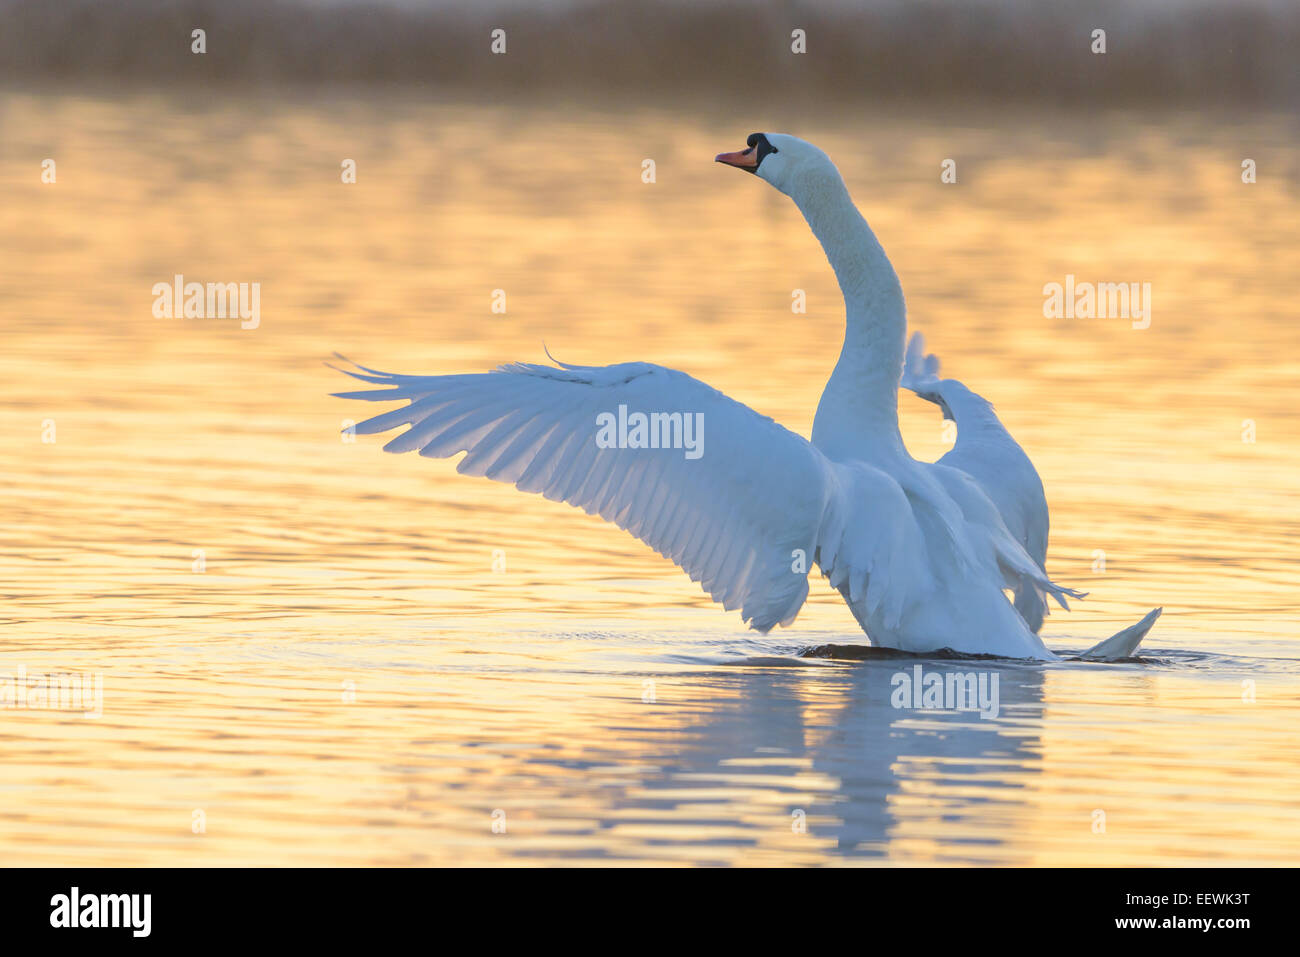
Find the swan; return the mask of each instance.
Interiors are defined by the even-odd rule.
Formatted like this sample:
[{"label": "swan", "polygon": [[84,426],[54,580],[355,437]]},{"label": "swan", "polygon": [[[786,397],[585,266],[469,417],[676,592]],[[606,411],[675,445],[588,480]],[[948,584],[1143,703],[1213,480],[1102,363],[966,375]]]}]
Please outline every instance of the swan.
[{"label": "swan", "polygon": [[[901,386],[941,408],[944,418],[957,424],[957,438],[953,448],[938,460],[939,464],[954,467],[972,476],[996,507],[1007,529],[1039,567],[1044,569],[1049,535],[1049,514],[1042,481],[1027,454],[999,420],[991,403],[956,379],[939,379],[939,357],[926,353],[923,334],[915,332],[907,343]],[[1015,589],[1014,606],[1031,630],[1039,633],[1048,607],[1044,593],[1025,579]]]},{"label": "swan", "polygon": [[[357,364],[347,374],[381,388],[338,393],[339,398],[407,403],[359,422],[354,431],[369,435],[407,426],[383,450],[443,458],[465,453],[456,471],[508,483],[610,520],[677,564],[714,599],[761,633],[792,623],[806,600],[813,563],[841,594],[872,644],[910,652],[954,652],[1046,660],[1055,658],[1001,591],[1028,583],[1065,606],[1078,593],[1054,583],[1008,531],[992,501],[971,476],[951,466],[918,462],[907,453],[899,431],[897,406],[906,322],[901,286],[887,256],[852,201],[837,168],[820,149],[791,135],[754,133],[743,151],[719,154],[715,161],[751,172],[792,199],[824,248],[846,302],[844,345],[818,405],[810,441],[685,373],[643,361],[601,367],[517,362],[480,374],[419,376],[386,373]],[[1086,652],[1085,657],[1130,656],[1159,614],[1159,610]]]}]

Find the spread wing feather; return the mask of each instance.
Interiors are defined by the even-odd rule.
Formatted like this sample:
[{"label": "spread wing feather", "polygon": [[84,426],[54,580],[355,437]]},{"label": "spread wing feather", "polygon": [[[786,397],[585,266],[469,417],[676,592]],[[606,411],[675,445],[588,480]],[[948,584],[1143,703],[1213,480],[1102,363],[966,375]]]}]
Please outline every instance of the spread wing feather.
[{"label": "spread wing feather", "polygon": [[[504,482],[570,504],[617,524],[683,568],[708,594],[760,631],[793,621],[808,595],[807,569],[822,548],[823,566],[863,591],[885,538],[858,527],[846,528],[838,517],[857,511],[846,508],[846,484],[833,464],[805,439],[682,372],[647,363],[593,367],[515,363],[484,374],[433,376],[392,375],[363,367],[347,373],[378,388],[338,394],[366,401],[403,400],[408,404],[358,423],[356,432],[370,434],[410,426],[384,446],[390,452],[418,451],[422,456],[449,457],[465,452],[457,471]],[[681,431],[672,419],[658,420],[660,445],[677,443],[673,448],[631,448],[638,443],[629,427],[626,444],[603,447],[597,440],[602,425],[620,421],[620,406],[629,424],[635,414],[681,415]]]}]

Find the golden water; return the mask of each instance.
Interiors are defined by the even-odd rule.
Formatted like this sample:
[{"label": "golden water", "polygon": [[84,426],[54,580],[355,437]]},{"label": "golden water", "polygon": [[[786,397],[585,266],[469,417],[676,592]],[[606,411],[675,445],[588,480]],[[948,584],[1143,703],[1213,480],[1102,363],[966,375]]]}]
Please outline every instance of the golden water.
[{"label": "golden water", "polygon": [[[102,716],[21,707],[0,712],[0,845],[9,861],[38,864],[799,863],[1295,863],[1300,859],[1296,544],[1300,358],[1298,149],[1292,126],[1275,118],[899,114],[841,117],[431,103],[425,98],[242,100],[9,93],[0,98],[0,327],[3,673],[102,675]],[[822,254],[789,202],[761,182],[710,162],[756,128],[783,128],[815,140],[833,155],[901,274],[912,318],[952,373],[989,397],[1040,469],[1052,508],[1051,573],[1091,595],[1044,627],[1052,648],[1080,649],[1163,604],[1144,664],[978,665],[1000,677],[999,716],[894,710],[890,680],[911,661],[830,662],[797,657],[805,645],[863,640],[847,609],[820,579],[794,628],[757,636],[641,543],[570,508],[454,473],[454,463],[384,455],[376,438],[341,441],[340,426],[368,410],[327,395],[346,384],[322,363],[333,351],[394,372],[471,372],[550,351],[580,364],[644,359],[683,369],[804,434],[841,341],[841,304]],[[1116,319],[1044,319],[1042,286],[1065,278],[1152,283],[1151,328]],[[194,281],[260,282],[262,321],[154,319],[152,286],[179,273]],[[906,396],[904,430],[917,457],[938,457],[946,444],[935,408]],[[958,183],[938,182],[943,159],[957,160]],[[791,313],[791,290],[807,290],[807,314]],[[1258,162],[1258,184],[1240,182],[1245,157]],[[57,183],[40,183],[42,159],[57,161]],[[357,160],[358,183],[339,182],[345,158]],[[507,313],[490,312],[494,289],[506,290]],[[644,158],[656,160],[656,183],[641,182]]]}]

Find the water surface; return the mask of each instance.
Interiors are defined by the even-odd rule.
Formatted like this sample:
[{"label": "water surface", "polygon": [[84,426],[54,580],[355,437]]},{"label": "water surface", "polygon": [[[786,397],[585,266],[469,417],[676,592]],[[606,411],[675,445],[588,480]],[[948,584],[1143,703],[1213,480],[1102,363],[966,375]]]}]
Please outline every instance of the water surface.
[{"label": "water surface", "polygon": [[[895,113],[834,118],[431,102],[429,98],[255,100],[9,93],[0,98],[0,280],[4,623],[0,671],[102,675],[102,716],[38,709],[1,710],[0,841],[10,860],[41,864],[813,863],[1008,864],[1295,863],[1300,856],[1295,543],[1300,325],[1296,302],[1299,150],[1289,121],[1268,117]],[[710,162],[760,128],[784,128],[815,140],[833,155],[901,274],[912,318],[954,374],[988,396],[1039,467],[1052,509],[1051,574],[1091,595],[1044,626],[1051,647],[1078,651],[1163,604],[1142,661],[1111,664],[920,661],[926,669],[998,676],[997,716],[892,707],[894,679],[917,662],[879,656],[853,661],[800,657],[807,646],[863,640],[847,609],[820,579],[794,628],[756,636],[641,543],[573,509],[454,473],[454,463],[383,455],[377,438],[341,441],[340,427],[364,410],[328,396],[342,378],[321,364],[334,351],[395,372],[471,372],[550,351],[572,363],[650,360],[683,369],[804,434],[841,341],[842,306],[821,252],[791,205],[766,185]],[[178,273],[196,281],[260,282],[261,324],[153,318],[151,286]],[[1152,322],[1044,319],[1042,286],[1065,278],[1152,283]],[[904,398],[904,434],[917,457],[936,458],[950,443],[932,406]],[[1240,183],[1242,158],[1257,160],[1259,182]],[[340,183],[340,162],[356,159],[358,183]],[[958,183],[939,183],[945,158],[957,159]],[[57,183],[39,182],[43,158],[57,160]],[[807,292],[807,314],[791,313],[794,289]]]}]

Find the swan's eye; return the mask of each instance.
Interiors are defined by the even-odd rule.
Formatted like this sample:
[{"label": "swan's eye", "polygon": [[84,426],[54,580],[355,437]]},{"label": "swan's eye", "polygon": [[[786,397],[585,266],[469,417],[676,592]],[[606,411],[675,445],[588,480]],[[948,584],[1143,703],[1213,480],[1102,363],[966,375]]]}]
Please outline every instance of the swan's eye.
[{"label": "swan's eye", "polygon": [[760,165],[765,157],[770,154],[778,152],[776,148],[772,145],[765,134],[761,133],[752,133],[747,139],[747,144],[749,148],[745,152],[746,156],[757,149],[756,163],[756,167]]}]

